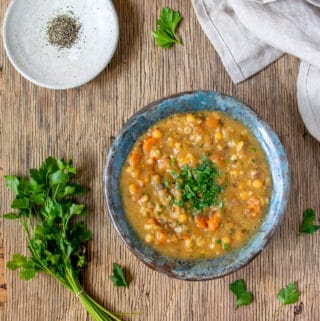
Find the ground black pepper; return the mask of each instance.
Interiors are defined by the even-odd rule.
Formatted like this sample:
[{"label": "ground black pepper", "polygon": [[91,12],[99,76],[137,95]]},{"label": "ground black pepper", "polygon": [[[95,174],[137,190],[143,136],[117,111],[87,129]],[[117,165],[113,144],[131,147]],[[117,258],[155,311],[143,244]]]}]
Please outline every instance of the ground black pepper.
[{"label": "ground black pepper", "polygon": [[64,15],[59,15],[54,18],[48,22],[47,28],[47,32],[48,40],[50,44],[59,48],[60,49],[67,48],[71,48],[76,42],[78,38],[80,29],[81,29],[81,25],[76,18],[66,14],[62,14]]}]

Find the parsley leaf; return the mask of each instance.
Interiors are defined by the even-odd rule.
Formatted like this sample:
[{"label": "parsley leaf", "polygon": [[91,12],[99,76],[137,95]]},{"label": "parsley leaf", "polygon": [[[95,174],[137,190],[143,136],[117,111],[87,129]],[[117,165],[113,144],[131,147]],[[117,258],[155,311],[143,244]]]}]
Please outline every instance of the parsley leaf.
[{"label": "parsley leaf", "polygon": [[153,37],[154,36],[157,45],[163,48],[168,48],[175,44],[181,44],[180,40],[177,36],[175,32],[178,26],[182,19],[181,14],[177,11],[175,11],[167,7],[164,7],[161,12],[160,17],[157,21],[157,29],[152,32]]},{"label": "parsley leaf", "polygon": [[293,304],[297,302],[299,300],[300,294],[294,281],[288,285],[280,290],[277,295],[277,297],[283,305]]},{"label": "parsley leaf", "polygon": [[14,193],[18,193],[18,191],[19,179],[15,176],[4,176],[6,184],[9,190],[13,191]]},{"label": "parsley leaf", "polygon": [[299,229],[300,233],[307,234],[311,234],[319,230],[320,230],[320,225],[315,225],[313,224],[315,219],[315,213],[313,209],[309,208],[303,212],[303,220],[302,224]]},{"label": "parsley leaf", "polygon": [[168,188],[169,184],[168,178],[166,177],[164,177],[163,186],[166,188]]},{"label": "parsley leaf", "polygon": [[232,293],[236,296],[237,300],[236,305],[236,309],[241,306],[251,304],[253,300],[253,296],[252,292],[247,291],[246,285],[244,280],[243,279],[239,279],[234,282],[230,284],[229,288]]},{"label": "parsley leaf", "polygon": [[274,312],[273,315],[273,317],[277,316],[281,310],[282,310],[285,305],[293,304],[299,301],[300,294],[299,290],[298,290],[295,282],[292,282],[285,287],[280,290],[277,295],[278,300],[282,303]]},{"label": "parsley leaf", "polygon": [[128,288],[128,285],[126,281],[124,273],[124,269],[118,264],[117,263],[113,263],[113,275],[109,276],[110,279],[116,288],[123,286],[122,287]]},{"label": "parsley leaf", "polygon": [[10,220],[19,219],[19,216],[15,213],[8,213],[1,216],[5,217],[3,218]]}]

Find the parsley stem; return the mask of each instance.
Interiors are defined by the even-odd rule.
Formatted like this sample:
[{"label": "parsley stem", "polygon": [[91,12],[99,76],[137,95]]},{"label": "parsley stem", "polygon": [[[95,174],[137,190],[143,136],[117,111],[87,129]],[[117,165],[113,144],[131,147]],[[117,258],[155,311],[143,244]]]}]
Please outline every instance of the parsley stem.
[{"label": "parsley stem", "polygon": [[53,197],[53,199],[56,199],[56,195],[59,189],[60,185],[61,184],[58,184],[55,190]]},{"label": "parsley stem", "polygon": [[[122,321],[117,316],[104,308],[100,305],[94,300],[85,292],[83,292],[78,297],[80,301],[95,321],[109,321],[107,320]],[[70,285],[71,287],[71,291],[76,294],[83,289],[82,288],[79,281],[72,271],[73,270],[69,268],[67,269],[66,270],[66,279]]]},{"label": "parsley stem", "polygon": [[276,320],[276,318],[282,309],[284,305],[285,304],[282,304],[273,312],[272,317],[273,320]]}]

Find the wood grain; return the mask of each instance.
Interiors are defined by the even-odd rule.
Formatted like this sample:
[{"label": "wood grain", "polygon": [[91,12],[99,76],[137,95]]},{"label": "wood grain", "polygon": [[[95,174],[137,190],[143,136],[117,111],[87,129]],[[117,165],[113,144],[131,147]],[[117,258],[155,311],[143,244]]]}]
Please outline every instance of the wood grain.
[{"label": "wood grain", "polygon": [[[1,42],[0,67],[2,71],[0,93],[0,156],[4,173],[25,175],[30,167],[38,166],[46,156],[72,157],[80,170],[79,181],[90,189],[84,200],[89,207],[91,215],[86,221],[95,234],[88,247],[90,262],[84,276],[85,289],[105,306],[116,311],[139,311],[140,315],[127,319],[143,321],[214,321],[270,321],[273,310],[278,306],[276,292],[291,281],[297,281],[302,293],[301,300],[304,304],[303,313],[294,318],[293,307],[286,307],[279,320],[298,321],[319,320],[320,309],[319,300],[319,248],[320,234],[298,238],[297,233],[304,208],[313,207],[319,214],[320,184],[320,144],[307,135],[297,109],[296,96],[296,80],[299,63],[298,59],[286,55],[257,75],[236,86],[231,82],[217,54],[200,28],[189,1],[160,0],[156,1],[115,0],[115,5],[119,15],[121,31],[119,46],[110,64],[97,78],[86,85],[76,89],[64,91],[54,91],[37,87],[21,77],[14,69],[6,57]],[[283,223],[274,238],[263,252],[250,264],[236,273],[218,280],[203,282],[184,282],[170,279],[149,269],[134,257],[125,247],[111,225],[105,206],[102,187],[102,176],[105,159],[112,137],[117,134],[124,122],[135,112],[148,103],[174,93],[196,89],[207,89],[216,90],[236,97],[253,108],[276,130],[288,153],[292,177],[290,200]],[[0,311],[0,321],[65,321],[90,320],[76,299],[49,277],[42,275],[27,283],[20,281],[17,273],[4,270],[0,260],[0,269],[4,276],[8,294],[6,306]],[[165,5],[180,9],[184,19],[179,29],[184,45],[166,51],[156,47],[150,34],[160,10]],[[20,227],[14,222],[0,221],[0,238],[4,238],[6,262],[14,253],[27,253],[26,243]],[[245,278],[248,288],[254,292],[255,300],[253,304],[235,311],[233,298],[228,289],[229,284],[237,278]],[[129,289],[115,289],[109,280],[112,262],[122,263],[129,272],[131,280]],[[0,213],[8,211],[12,196],[1,181],[0,198]],[[9,0],[1,0],[0,5],[1,25]],[[1,293],[0,301],[7,297]]]}]

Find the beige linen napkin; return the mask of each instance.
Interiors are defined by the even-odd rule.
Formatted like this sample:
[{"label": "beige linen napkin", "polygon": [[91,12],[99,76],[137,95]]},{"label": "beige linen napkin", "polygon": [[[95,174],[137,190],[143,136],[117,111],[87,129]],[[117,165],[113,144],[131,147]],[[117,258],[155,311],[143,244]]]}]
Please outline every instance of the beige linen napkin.
[{"label": "beige linen napkin", "polygon": [[225,67],[234,82],[238,83],[248,78],[261,70],[278,58],[285,52],[297,56],[303,60],[301,66],[297,84],[299,109],[306,126],[312,135],[320,141],[320,96],[320,0],[193,0],[194,8],[200,23],[205,32],[220,56]]}]

